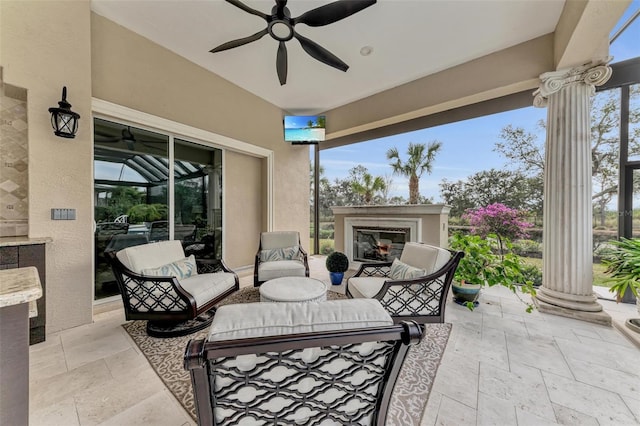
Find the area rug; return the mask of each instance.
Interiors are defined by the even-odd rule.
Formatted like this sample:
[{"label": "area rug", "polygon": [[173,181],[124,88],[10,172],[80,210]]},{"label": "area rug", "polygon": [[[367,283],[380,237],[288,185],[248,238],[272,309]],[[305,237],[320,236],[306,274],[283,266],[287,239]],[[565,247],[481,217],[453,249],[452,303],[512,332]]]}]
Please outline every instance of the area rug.
[{"label": "area rug", "polygon": [[[426,405],[433,382],[450,334],[451,324],[428,324],[421,342],[411,348],[405,360],[392,396],[388,415],[387,424],[401,426],[419,425]],[[196,420],[196,412],[189,374],[183,367],[183,354],[189,340],[204,338],[208,330],[203,330],[187,336],[172,338],[156,338],[146,335],[146,321],[131,321],[122,325],[134,341],[163,382],[190,415]],[[246,287],[223,301],[218,305],[256,302],[259,298],[258,289]],[[328,299],[343,299],[344,295],[329,291]]]}]

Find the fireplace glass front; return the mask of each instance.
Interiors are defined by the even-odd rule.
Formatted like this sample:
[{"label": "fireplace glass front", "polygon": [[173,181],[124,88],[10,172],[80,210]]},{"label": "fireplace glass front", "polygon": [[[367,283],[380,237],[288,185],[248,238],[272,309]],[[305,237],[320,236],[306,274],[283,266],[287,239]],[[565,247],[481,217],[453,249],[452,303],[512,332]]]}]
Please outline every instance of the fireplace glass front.
[{"label": "fireplace glass front", "polygon": [[405,243],[410,241],[410,228],[404,228],[363,227],[353,227],[353,260],[364,262],[388,262],[392,261],[396,258],[400,258]]}]

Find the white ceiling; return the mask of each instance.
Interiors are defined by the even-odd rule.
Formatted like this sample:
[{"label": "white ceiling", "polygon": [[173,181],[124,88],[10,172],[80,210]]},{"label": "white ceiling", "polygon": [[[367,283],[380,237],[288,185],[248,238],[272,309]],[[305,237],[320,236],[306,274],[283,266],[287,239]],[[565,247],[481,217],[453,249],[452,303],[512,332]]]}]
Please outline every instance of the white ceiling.
[{"label": "white ceiling", "polygon": [[[345,19],[327,26],[314,28],[298,23],[296,31],[332,52],[351,67],[345,74],[308,56],[295,39],[288,41],[288,77],[286,85],[280,87],[275,68],[277,42],[267,35],[258,41],[224,52],[210,53],[210,49],[230,40],[246,37],[265,28],[267,24],[262,18],[249,14],[222,0],[92,0],[93,11],[145,37],[293,114],[311,114],[325,111],[554,31],[564,5],[564,0],[380,0],[374,5]],[[290,0],[287,5],[293,17],[332,1]],[[275,3],[271,0],[243,0],[246,5],[268,14]],[[372,46],[373,54],[363,57],[359,50],[364,46]]]}]

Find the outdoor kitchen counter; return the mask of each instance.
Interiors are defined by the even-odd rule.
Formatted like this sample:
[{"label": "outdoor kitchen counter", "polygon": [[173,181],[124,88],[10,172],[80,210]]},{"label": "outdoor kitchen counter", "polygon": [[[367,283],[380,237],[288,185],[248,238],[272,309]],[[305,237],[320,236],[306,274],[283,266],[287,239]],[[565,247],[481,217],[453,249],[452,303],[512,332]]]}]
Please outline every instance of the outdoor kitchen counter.
[{"label": "outdoor kitchen counter", "polygon": [[27,425],[29,412],[29,317],[31,313],[30,305],[35,309],[35,301],[42,296],[42,288],[40,282],[38,270],[34,267],[26,267],[13,269],[0,270],[0,367],[0,425]]},{"label": "outdoor kitchen counter", "polygon": [[0,309],[6,307],[25,303],[29,303],[29,317],[37,316],[37,311],[35,301],[42,296],[42,288],[39,277],[38,270],[34,267],[27,267],[23,268],[0,270]]},{"label": "outdoor kitchen counter", "polygon": [[[29,340],[32,345],[45,341],[46,335],[46,295],[47,291],[46,276],[46,257],[47,245],[53,242],[52,238],[48,237],[41,237],[31,238],[24,236],[12,236],[10,237],[0,237],[0,270],[10,270],[29,267],[35,267],[37,270],[41,288],[41,296],[32,305],[37,305],[37,314],[30,316],[29,327]],[[21,296],[13,295],[15,296],[5,296],[11,298]],[[6,292],[0,290],[0,295]],[[0,282],[6,279],[0,278]]]},{"label": "outdoor kitchen counter", "polygon": [[0,247],[18,246],[27,245],[41,244],[48,243],[52,242],[52,238],[48,237],[33,238],[23,237],[16,237],[12,236],[10,237],[0,237]]}]

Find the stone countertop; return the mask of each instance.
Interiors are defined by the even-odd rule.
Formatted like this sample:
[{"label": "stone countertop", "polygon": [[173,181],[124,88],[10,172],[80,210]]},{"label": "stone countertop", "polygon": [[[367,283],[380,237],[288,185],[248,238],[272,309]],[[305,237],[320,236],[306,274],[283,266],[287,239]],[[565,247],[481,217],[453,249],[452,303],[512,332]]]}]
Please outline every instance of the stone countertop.
[{"label": "stone countertop", "polygon": [[25,237],[0,237],[0,247],[11,246],[15,246],[28,245],[50,243],[53,241],[52,238],[48,237],[31,238]]},{"label": "stone countertop", "polygon": [[[33,302],[42,296],[42,288],[37,269],[34,267],[26,267],[22,268],[0,270],[0,308],[25,303],[31,303],[29,310],[33,310]],[[31,311],[30,316],[34,313]]]}]

